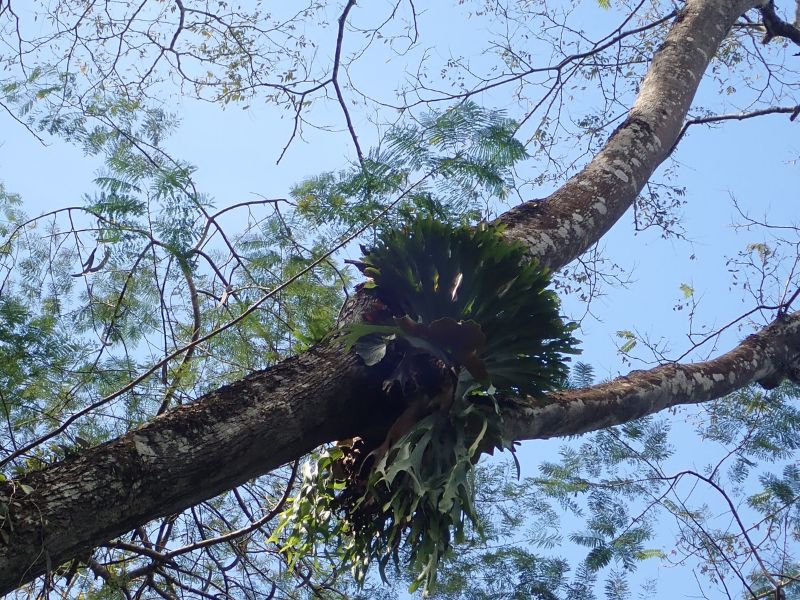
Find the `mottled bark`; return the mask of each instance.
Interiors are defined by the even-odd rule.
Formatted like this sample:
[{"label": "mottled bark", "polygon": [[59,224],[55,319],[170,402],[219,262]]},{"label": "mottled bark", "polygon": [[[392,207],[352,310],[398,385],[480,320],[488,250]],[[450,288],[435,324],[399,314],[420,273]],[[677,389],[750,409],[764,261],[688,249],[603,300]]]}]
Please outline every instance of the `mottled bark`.
[{"label": "mottled bark", "polygon": [[576,434],[605,428],[639,418],[678,405],[699,403],[719,398],[749,385],[759,383],[771,388],[787,376],[796,382],[800,373],[800,312],[781,318],[759,332],[747,338],[733,350],[713,360],[691,364],[667,364],[647,371],[635,371],[606,383],[579,390],[568,390],[551,394],[547,404],[535,405],[522,399],[514,401],[514,408],[505,412],[504,429],[509,438],[517,440],[548,438]]},{"label": "mottled bark", "polygon": [[666,158],[679,134],[689,107],[705,70],[720,44],[738,17],[761,2],[703,0],[685,3],[654,59],[640,88],[640,93],[627,118],[589,165],[546,199],[526,202],[506,212],[497,220],[506,226],[506,236],[525,242],[532,257],[553,270],[559,269],[582,254],[602,237],[630,206],[654,171]]},{"label": "mottled bark", "polygon": [[[345,355],[340,347],[330,343],[206,395],[194,404],[166,413],[141,428],[19,482],[0,482],[0,504],[11,504],[11,523],[4,526],[10,542],[7,546],[0,539],[0,595],[41,574],[48,565],[56,566],[64,561],[156,517],[174,513],[282,465],[330,440],[346,438],[371,426],[386,427],[370,400],[380,395],[380,386],[389,364],[376,369],[365,369],[355,354]],[[21,483],[34,490],[27,494]]]},{"label": "mottled bark", "polygon": [[[26,582],[48,569],[142,523],[180,510],[274,468],[326,442],[387,425],[386,408],[374,402],[385,367],[365,369],[353,355],[347,356],[333,343],[204,396],[195,403],[173,411],[120,438],[28,478],[24,483],[34,490],[29,495],[17,482],[0,484],[0,504],[13,499],[8,545],[0,539],[0,595]],[[525,241],[533,256],[552,268],[563,266],[599,239],[629,206],[675,140],[703,71],[736,18],[755,3],[725,0],[690,0],[654,60],[631,114],[592,163],[544,202],[526,203],[501,217],[509,236]],[[553,405],[537,408],[523,401],[515,402],[505,421],[508,433],[519,440],[577,433],[622,422],[681,402],[710,400],[758,380],[785,372],[791,353],[787,339],[798,337],[796,315],[745,341],[737,350],[712,362],[689,366],[670,365],[634,374],[598,388],[556,395]]]}]

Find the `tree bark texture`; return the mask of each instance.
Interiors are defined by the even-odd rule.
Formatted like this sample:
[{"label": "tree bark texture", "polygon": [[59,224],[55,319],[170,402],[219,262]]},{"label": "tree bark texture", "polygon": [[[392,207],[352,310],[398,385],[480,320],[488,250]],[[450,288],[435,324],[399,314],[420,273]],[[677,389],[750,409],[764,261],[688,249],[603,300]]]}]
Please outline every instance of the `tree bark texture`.
[{"label": "tree bark texture", "polygon": [[547,404],[537,406],[522,399],[514,400],[514,409],[504,411],[504,432],[513,440],[549,438],[577,434],[609,427],[652,414],[677,405],[700,403],[719,398],[749,385],[758,383],[769,388],[774,387],[785,377],[797,382],[800,362],[800,312],[776,320],[756,334],[751,335],[734,349],[713,360],[691,364],[666,364],[647,371],[637,370],[607,383],[578,390],[567,390],[550,394]]},{"label": "tree bark texture", "polygon": [[[0,536],[0,595],[8,592],[50,569],[144,522],[180,511],[305,454],[321,444],[374,429],[386,431],[393,410],[374,402],[390,364],[366,368],[354,354],[345,354],[335,342],[331,342],[206,395],[191,405],[178,408],[119,438],[17,482],[0,482],[0,505],[8,505],[7,544]],[[737,0],[689,0],[656,55],[630,114],[591,163],[546,200],[526,202],[500,217],[507,236],[525,242],[532,257],[553,270],[564,266],[602,237],[627,209],[675,142],[702,74],[735,20],[756,3]],[[542,406],[523,399],[514,400],[505,417],[505,430],[512,439],[545,438],[579,433],[620,423],[681,403],[711,400],[759,380],[780,378],[797,365],[799,315],[792,315],[775,323],[719,359],[693,365],[667,365],[645,372],[636,372],[602,386],[553,394],[553,402]]]},{"label": "tree bark texture", "polygon": [[604,147],[586,167],[546,199],[529,201],[509,210],[497,220],[505,226],[507,236],[525,243],[532,257],[554,272],[582,254],[601,238],[631,205],[655,170],[668,155],[676,140],[704,72],[735,20],[758,2],[699,0],[687,2],[658,51],[640,88],[640,93],[623,124],[616,130]]}]

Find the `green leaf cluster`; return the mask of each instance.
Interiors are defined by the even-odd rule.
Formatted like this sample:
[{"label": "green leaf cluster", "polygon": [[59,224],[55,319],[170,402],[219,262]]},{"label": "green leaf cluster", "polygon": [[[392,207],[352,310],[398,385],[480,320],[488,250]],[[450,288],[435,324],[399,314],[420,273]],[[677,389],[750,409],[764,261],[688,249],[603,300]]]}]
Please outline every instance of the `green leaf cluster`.
[{"label": "green leaf cluster", "polygon": [[296,216],[297,224],[306,228],[329,230],[332,238],[350,229],[365,225],[400,194],[405,193],[403,201],[371,230],[375,234],[400,227],[404,223],[426,216],[452,225],[474,221],[484,214],[489,201],[506,198],[515,186],[512,168],[517,162],[527,157],[524,145],[514,137],[517,125],[500,111],[488,110],[470,102],[461,102],[442,111],[432,111],[423,115],[417,124],[391,128],[386,134],[380,147],[371,151],[360,164],[342,171],[325,173],[310,178],[295,186],[290,193],[297,206]]},{"label": "green leaf cluster", "polygon": [[[524,394],[539,398],[566,379],[568,372],[562,355],[575,352],[574,325],[564,323],[559,314],[559,300],[555,293],[547,289],[549,279],[546,271],[526,260],[524,246],[502,239],[500,231],[483,224],[476,227],[451,227],[429,219],[418,219],[402,229],[386,232],[368,252],[360,266],[393,314],[407,315],[415,323],[432,324],[446,317],[461,324],[472,322],[478,325],[485,342],[473,344],[488,373],[488,381],[477,381],[483,384],[490,383],[499,393]],[[457,327],[453,326],[450,341],[445,334],[425,336],[440,348],[459,347],[463,340]]]},{"label": "green leaf cluster", "polygon": [[[176,123],[172,115],[109,96],[86,98],[86,111],[70,112],[68,106],[37,121],[32,113],[25,118],[33,129],[44,130],[80,145],[88,153],[104,158],[104,167],[80,207],[74,206],[29,219],[20,209],[20,198],[0,185],[0,418],[10,425],[0,433],[1,458],[49,433],[75,414],[93,406],[66,431],[2,466],[6,475],[26,473],[81,449],[73,443],[75,434],[96,444],[120,434],[166,409],[309,347],[333,327],[348,278],[331,259],[264,300],[266,296],[330,249],[325,238],[298,243],[270,202],[214,211],[209,200],[194,186],[192,165],[171,157],[160,144]],[[181,353],[127,391],[117,393],[167,355],[208,334],[214,334],[200,349]],[[1,90],[17,105],[33,93],[44,72],[25,84]],[[258,301],[262,307],[229,327]]]},{"label": "green leaf cluster", "polygon": [[357,265],[371,280],[366,285],[379,301],[379,313],[365,315],[371,322],[352,325],[341,338],[346,348],[353,347],[369,367],[381,362],[389,352],[404,356],[383,385],[388,394],[397,382],[410,404],[429,392],[415,388],[414,356],[425,355],[439,362],[457,383],[450,389],[441,381],[438,402],[385,451],[373,452],[375,459],[365,478],[336,474],[336,463],[345,457],[338,447],[320,456],[289,510],[283,514],[280,528],[288,534],[282,548],[292,564],[321,544],[333,545],[343,563],[351,566],[357,580],[363,581],[368,565],[375,560],[383,578],[389,561],[399,563],[401,547],[416,575],[409,590],[433,588],[439,563],[455,541],[462,541],[466,523],[475,523],[473,466],[482,451],[512,446],[501,434],[502,394],[525,394],[538,398],[568,380],[563,354],[574,350],[573,326],[560,320],[558,299],[548,288],[547,272],[527,262],[523,246],[505,241],[498,230],[482,225],[475,228],[454,227],[423,217],[401,229],[385,232]]},{"label": "green leaf cluster", "polygon": [[463,542],[466,524],[477,522],[473,467],[484,444],[495,446],[501,439],[497,419],[488,418],[486,408],[461,397],[448,413],[437,411],[424,418],[380,458],[372,469],[365,486],[352,501],[351,482],[338,475],[337,463],[344,457],[341,447],[332,447],[304,465],[302,482],[298,495],[290,501],[271,540],[279,543],[291,567],[324,547],[333,552],[337,563],[349,566],[356,581],[363,582],[372,561],[377,563],[381,577],[386,581],[386,568],[392,563],[399,566],[402,557],[407,557],[409,567],[415,575],[408,591],[434,589],[438,564],[454,543]]},{"label": "green leaf cluster", "polygon": [[[498,430],[489,431],[491,423],[486,410],[462,397],[458,399],[448,414],[438,411],[424,418],[380,459],[371,472],[366,494],[352,507],[350,517],[358,521],[361,504],[379,501],[383,503],[382,510],[376,517],[384,521],[377,524],[373,521],[363,524],[354,539],[354,557],[376,557],[381,574],[385,579],[385,569],[391,560],[399,565],[401,541],[409,559],[409,567],[416,576],[409,589],[411,593],[422,586],[425,591],[433,588],[439,563],[443,555],[456,543],[463,541],[466,523],[476,521],[473,465],[483,443],[497,444],[501,438]],[[357,573],[361,579],[366,573]]]}]

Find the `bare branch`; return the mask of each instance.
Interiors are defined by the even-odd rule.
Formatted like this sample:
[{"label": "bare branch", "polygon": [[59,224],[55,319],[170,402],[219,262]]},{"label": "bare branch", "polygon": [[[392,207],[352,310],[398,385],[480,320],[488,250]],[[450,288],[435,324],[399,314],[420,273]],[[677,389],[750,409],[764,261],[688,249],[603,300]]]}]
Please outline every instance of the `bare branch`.
[{"label": "bare branch", "polygon": [[711,124],[734,120],[741,121],[771,114],[790,114],[790,121],[794,121],[800,111],[800,106],[794,106],[792,107],[773,107],[733,114],[713,115],[688,119],[685,123],[673,145],[670,154],[676,148],[690,127],[694,125],[703,124]]}]

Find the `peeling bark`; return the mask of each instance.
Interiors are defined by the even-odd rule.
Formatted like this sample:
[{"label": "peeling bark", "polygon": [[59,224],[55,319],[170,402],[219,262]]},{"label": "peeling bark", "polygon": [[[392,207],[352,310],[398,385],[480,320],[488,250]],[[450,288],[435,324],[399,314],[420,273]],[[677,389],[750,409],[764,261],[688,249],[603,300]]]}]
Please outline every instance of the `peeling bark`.
[{"label": "peeling bark", "polygon": [[[57,565],[141,523],[180,510],[269,471],[323,443],[352,436],[371,427],[385,431],[388,426],[387,408],[375,404],[386,366],[366,369],[353,354],[347,355],[333,342],[208,394],[191,405],[174,410],[113,441],[85,452],[79,457],[30,476],[23,482],[34,490],[29,495],[16,483],[0,483],[0,502],[7,505],[12,498],[9,545],[0,540],[0,594],[4,594]],[[508,236],[526,242],[534,258],[554,270],[565,265],[597,241],[626,210],[676,139],[704,69],[737,17],[757,3],[738,0],[689,0],[655,58],[631,113],[597,157],[582,171],[546,200],[525,203],[500,217]],[[603,386],[554,395],[554,403],[540,408],[518,399],[505,418],[506,433],[519,440],[572,434],[609,426],[681,403],[713,399],[757,381],[786,374],[788,365],[796,365],[799,317],[794,314],[744,341],[737,349],[717,359],[695,365],[668,365],[646,372],[636,372]]]}]

